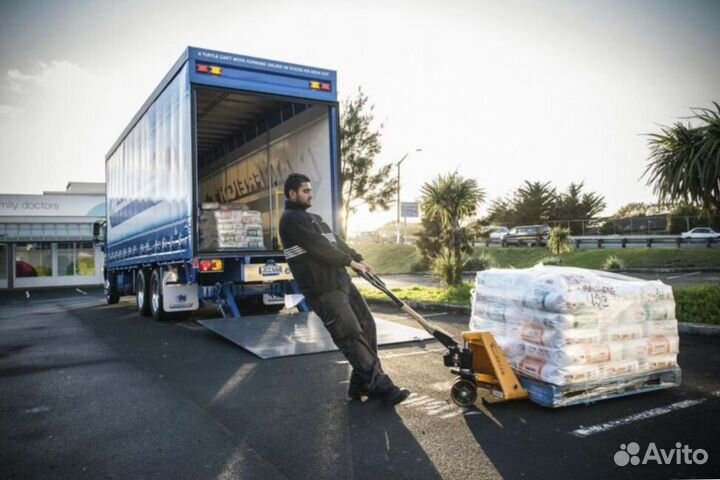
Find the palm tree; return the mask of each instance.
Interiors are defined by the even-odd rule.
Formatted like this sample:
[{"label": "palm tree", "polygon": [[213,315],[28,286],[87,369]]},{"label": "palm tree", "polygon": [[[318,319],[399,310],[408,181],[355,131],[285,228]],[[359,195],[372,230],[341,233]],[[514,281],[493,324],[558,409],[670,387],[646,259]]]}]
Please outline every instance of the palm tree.
[{"label": "palm tree", "polygon": [[701,205],[708,214],[720,210],[720,104],[713,102],[715,109],[702,108],[692,109],[693,119],[699,122],[698,126],[677,122],[671,127],[661,127],[661,133],[649,134],[650,157],[648,165],[643,175],[648,177],[647,184],[652,186],[660,201],[675,202],[681,201]]},{"label": "palm tree", "polygon": [[463,221],[476,213],[478,205],[485,200],[485,191],[477,185],[476,180],[464,178],[456,172],[446,175],[440,175],[422,187],[422,207],[424,214],[430,217],[435,216],[439,219],[443,228],[450,229],[450,235],[457,273],[456,277],[459,282],[462,266],[461,256],[462,240],[461,230]]}]

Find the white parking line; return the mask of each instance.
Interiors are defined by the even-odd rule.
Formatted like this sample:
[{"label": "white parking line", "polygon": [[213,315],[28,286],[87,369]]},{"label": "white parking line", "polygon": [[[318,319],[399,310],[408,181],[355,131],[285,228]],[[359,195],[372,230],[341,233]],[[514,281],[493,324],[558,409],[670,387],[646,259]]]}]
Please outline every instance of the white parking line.
[{"label": "white parking line", "polygon": [[451,418],[461,414],[463,411],[458,409],[455,411],[441,416],[438,418],[444,419]]},{"label": "white parking line", "polygon": [[415,407],[435,401],[433,398],[424,396],[423,397],[414,401],[412,401],[406,400],[406,401],[402,403],[406,406],[410,406]]},{"label": "white parking line", "polygon": [[700,399],[696,400],[687,400],[675,403],[670,405],[649,410],[618,419],[588,427],[582,427],[569,433],[579,437],[586,437],[598,433],[604,432],[621,426],[630,424],[639,421],[667,414],[673,411],[680,410],[704,403],[707,399]]},{"label": "white parking line", "polygon": [[438,416],[435,418],[448,419],[457,416],[464,412],[454,405],[449,403],[445,400],[438,400],[427,395],[423,395],[413,392],[400,406],[422,412],[430,416]]}]

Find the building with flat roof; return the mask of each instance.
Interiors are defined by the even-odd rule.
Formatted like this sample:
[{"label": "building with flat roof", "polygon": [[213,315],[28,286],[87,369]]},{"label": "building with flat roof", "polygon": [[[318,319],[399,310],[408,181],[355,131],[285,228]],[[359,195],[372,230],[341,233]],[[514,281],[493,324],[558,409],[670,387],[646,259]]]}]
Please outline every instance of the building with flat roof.
[{"label": "building with flat roof", "polygon": [[103,256],[101,248],[92,245],[93,223],[105,218],[105,183],[69,182],[65,191],[46,191],[42,195],[0,194],[0,289],[103,284]]}]

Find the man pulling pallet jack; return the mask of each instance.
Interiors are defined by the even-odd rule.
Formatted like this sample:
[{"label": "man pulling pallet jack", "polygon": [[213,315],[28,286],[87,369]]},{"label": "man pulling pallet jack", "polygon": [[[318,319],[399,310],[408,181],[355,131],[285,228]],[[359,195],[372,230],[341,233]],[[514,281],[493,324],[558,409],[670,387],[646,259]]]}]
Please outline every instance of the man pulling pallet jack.
[{"label": "man pulling pallet jack", "polygon": [[286,207],[281,218],[279,231],[288,263],[298,285],[311,309],[320,317],[336,345],[346,357],[353,368],[348,393],[351,400],[364,396],[381,398],[384,403],[395,405],[405,400],[411,394],[408,390],[397,387],[382,369],[377,353],[376,329],[374,320],[364,300],[344,268],[350,267],[371,284],[385,293],[396,304],[448,349],[444,357],[445,365],[460,377],[453,385],[450,396],[458,406],[470,406],[476,401],[478,384],[489,387],[494,394],[504,400],[528,398],[528,395],[513,372],[500,347],[489,332],[465,332],[463,336],[465,343],[462,348],[446,331],[432,324],[395,296],[364,262],[361,256],[340,238],[335,236],[320,216],[306,212],[312,202],[312,189],[309,177],[301,174],[291,174],[284,183]]},{"label": "man pulling pallet jack", "polygon": [[345,356],[352,367],[348,395],[352,400],[364,396],[380,398],[386,404],[395,405],[406,399],[410,394],[409,390],[398,388],[383,370],[377,354],[377,343],[375,322],[364,300],[350,279],[345,267],[351,267],[356,271],[371,275],[371,268],[363,262],[363,258],[340,238],[336,237],[321,217],[307,212],[312,203],[312,186],[308,177],[300,174],[291,174],[284,183],[286,202],[285,209],[280,220],[279,231],[288,263],[294,277],[310,308],[320,317],[336,345]]}]

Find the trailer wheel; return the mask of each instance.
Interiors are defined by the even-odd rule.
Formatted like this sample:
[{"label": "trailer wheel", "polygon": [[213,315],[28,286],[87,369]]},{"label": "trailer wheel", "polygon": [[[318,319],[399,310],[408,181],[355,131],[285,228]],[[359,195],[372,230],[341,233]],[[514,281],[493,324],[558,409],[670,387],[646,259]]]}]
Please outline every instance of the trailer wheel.
[{"label": "trailer wheel", "polygon": [[136,281],[136,297],[138,310],[141,316],[150,316],[151,314],[149,282],[147,276],[147,270],[140,269],[137,274]]},{"label": "trailer wheel", "polygon": [[474,405],[477,399],[477,388],[474,382],[461,378],[454,382],[451,389],[451,400],[457,405],[464,408]]},{"label": "trailer wheel", "polygon": [[159,268],[152,271],[150,282],[149,295],[149,300],[152,318],[157,321],[163,321],[171,318],[172,314],[165,311],[163,307],[162,281]]},{"label": "trailer wheel", "polygon": [[116,281],[114,275],[110,274],[105,278],[104,288],[104,292],[107,304],[115,304],[119,302],[120,296],[117,290]]}]

